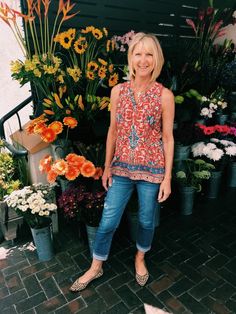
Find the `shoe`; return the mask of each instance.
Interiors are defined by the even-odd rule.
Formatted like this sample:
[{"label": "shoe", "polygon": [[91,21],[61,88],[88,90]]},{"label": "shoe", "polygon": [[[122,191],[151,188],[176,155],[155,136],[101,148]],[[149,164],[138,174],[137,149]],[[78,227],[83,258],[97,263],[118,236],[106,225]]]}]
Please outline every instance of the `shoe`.
[{"label": "shoe", "polygon": [[70,291],[73,292],[78,292],[84,290],[90,282],[102,276],[103,274],[103,269],[101,269],[96,275],[86,282],[85,283],[81,283],[79,282],[79,278],[76,280],[70,288]]},{"label": "shoe", "polygon": [[137,283],[141,286],[145,286],[145,285],[147,282],[149,278],[149,274],[148,272],[144,275],[139,275],[137,272],[135,276]]}]

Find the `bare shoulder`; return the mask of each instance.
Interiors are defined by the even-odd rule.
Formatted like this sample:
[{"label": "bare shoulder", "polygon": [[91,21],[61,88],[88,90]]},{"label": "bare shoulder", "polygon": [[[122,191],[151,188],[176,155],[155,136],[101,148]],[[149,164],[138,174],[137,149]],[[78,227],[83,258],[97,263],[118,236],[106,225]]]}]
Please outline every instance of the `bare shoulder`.
[{"label": "bare shoulder", "polygon": [[118,98],[120,91],[121,87],[121,83],[116,85],[111,89],[111,97],[116,99],[117,98]]},{"label": "bare shoulder", "polygon": [[161,94],[162,100],[166,101],[164,102],[168,101],[166,102],[170,102],[174,101],[174,96],[173,92],[169,89],[164,87],[162,91],[162,96]]}]

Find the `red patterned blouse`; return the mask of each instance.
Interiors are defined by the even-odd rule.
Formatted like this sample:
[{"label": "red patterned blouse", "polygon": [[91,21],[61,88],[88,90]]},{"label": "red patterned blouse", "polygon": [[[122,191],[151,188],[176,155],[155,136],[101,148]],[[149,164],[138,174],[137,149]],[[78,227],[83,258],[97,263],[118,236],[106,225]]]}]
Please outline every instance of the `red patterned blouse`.
[{"label": "red patterned blouse", "polygon": [[111,168],[112,174],[128,177],[134,180],[143,180],[155,183],[159,183],[163,180],[164,174],[164,161],[163,146],[161,136],[161,95],[163,86],[159,83],[155,82],[146,92],[140,95],[138,103],[135,100],[134,95],[130,82],[126,82],[121,84],[119,100],[116,111],[117,135],[116,146]]}]

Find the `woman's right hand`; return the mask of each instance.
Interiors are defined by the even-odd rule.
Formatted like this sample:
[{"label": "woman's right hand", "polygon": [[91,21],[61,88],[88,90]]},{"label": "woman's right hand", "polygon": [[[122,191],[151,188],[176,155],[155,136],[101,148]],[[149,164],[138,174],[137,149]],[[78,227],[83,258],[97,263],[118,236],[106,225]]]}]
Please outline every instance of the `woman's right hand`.
[{"label": "woman's right hand", "polygon": [[102,184],[105,190],[108,191],[108,187],[112,185],[112,176],[111,172],[110,167],[105,167],[102,178]]}]

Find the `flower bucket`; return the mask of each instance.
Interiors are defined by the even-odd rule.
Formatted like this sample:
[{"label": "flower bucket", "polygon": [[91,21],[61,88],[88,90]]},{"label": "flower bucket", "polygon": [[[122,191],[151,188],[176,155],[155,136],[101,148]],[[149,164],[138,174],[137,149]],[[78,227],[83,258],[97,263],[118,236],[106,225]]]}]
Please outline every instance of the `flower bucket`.
[{"label": "flower bucket", "polygon": [[211,174],[211,176],[207,182],[208,186],[207,187],[207,198],[209,198],[213,199],[218,197],[220,189],[222,175],[222,171],[213,171]]},{"label": "flower bucket", "polygon": [[94,243],[97,230],[98,227],[94,227],[87,225],[86,226],[87,235],[89,247],[91,258],[93,255],[93,247]]},{"label": "flower bucket", "polygon": [[52,259],[54,255],[53,247],[52,238],[51,226],[50,225],[43,228],[37,229],[31,228],[31,230],[35,246],[36,246],[38,257],[40,261],[48,261]]},{"label": "flower bucket", "polygon": [[195,189],[192,187],[181,187],[180,192],[180,211],[182,215],[191,215],[193,211],[194,199],[195,193]]},{"label": "flower bucket", "polygon": [[229,163],[228,169],[227,180],[228,178],[227,182],[229,187],[236,187],[236,162],[231,162],[232,163]]},{"label": "flower bucket", "polygon": [[174,159],[179,160],[183,160],[188,159],[190,155],[190,151],[191,147],[190,145],[185,146],[183,145],[176,145],[174,151]]}]

